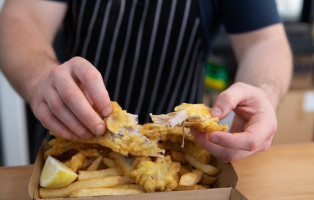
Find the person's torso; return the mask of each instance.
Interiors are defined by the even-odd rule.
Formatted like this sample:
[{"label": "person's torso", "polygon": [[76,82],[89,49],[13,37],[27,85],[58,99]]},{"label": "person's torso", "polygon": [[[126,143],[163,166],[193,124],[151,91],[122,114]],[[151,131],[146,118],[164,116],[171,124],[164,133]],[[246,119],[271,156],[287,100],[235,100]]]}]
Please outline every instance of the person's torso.
[{"label": "person's torso", "polygon": [[190,0],[99,0],[92,1],[83,0],[71,0],[66,21],[71,25],[67,32],[69,39],[67,57],[82,56],[92,63],[102,74],[107,89],[112,100],[117,102],[130,113],[138,114],[141,123],[149,121],[149,113],[159,114],[171,112],[175,106],[183,102],[198,103],[202,101],[204,78],[205,47],[202,35],[201,24],[196,1]]}]

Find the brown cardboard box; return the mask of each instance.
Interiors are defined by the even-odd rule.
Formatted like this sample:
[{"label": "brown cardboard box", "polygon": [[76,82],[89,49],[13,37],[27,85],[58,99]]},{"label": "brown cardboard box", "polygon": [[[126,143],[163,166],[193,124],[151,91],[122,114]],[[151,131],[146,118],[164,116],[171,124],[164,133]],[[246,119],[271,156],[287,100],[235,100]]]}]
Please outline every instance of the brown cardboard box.
[{"label": "brown cardboard box", "polygon": [[278,125],[278,129],[273,139],[273,145],[280,144],[293,143],[297,143],[313,141],[314,133],[314,89],[301,89],[297,90],[291,90],[287,93],[286,97],[280,106],[277,113]]},{"label": "brown cardboard box", "polygon": [[[223,163],[215,159],[214,158],[212,164],[218,167],[221,171],[218,175],[217,180],[214,184],[212,189],[205,190],[185,191],[161,192],[150,193],[129,195],[113,196],[83,197],[77,198],[74,199],[80,200],[87,200],[93,199],[97,200],[101,199],[112,200],[135,200],[139,199],[156,200],[180,199],[185,200],[191,199],[196,200],[206,199],[225,200],[246,200],[246,198],[238,191],[235,188],[238,179],[233,167],[230,163]],[[32,199],[40,199],[38,194],[40,174],[44,163],[43,157],[44,151],[48,148],[47,141],[44,141],[40,149],[35,162],[33,169],[28,188],[29,194]],[[75,198],[62,198],[65,199],[73,199]]]}]

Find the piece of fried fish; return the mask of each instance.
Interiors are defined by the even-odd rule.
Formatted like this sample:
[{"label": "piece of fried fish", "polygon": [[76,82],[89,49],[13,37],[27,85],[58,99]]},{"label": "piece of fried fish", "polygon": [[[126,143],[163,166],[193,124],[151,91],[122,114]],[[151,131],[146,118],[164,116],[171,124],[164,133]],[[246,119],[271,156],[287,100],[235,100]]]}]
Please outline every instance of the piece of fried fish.
[{"label": "piece of fried fish", "polygon": [[181,126],[189,128],[194,128],[199,132],[203,132],[224,131],[228,131],[228,125],[218,124],[219,118],[211,116],[210,111],[211,108],[208,107],[203,104],[193,104],[183,103],[180,105],[175,107],[174,111],[168,114],[156,115],[150,114],[152,120],[155,124],[166,125],[172,127],[177,126]]},{"label": "piece of fried fish", "polygon": [[[80,139],[74,142],[80,143],[99,144],[102,146],[107,147],[111,149],[116,152],[126,155],[131,154],[135,156],[142,156],[163,157],[165,151],[159,148],[157,144],[157,140],[151,140],[149,139],[141,133],[141,125],[138,124],[137,115],[130,114],[123,110],[117,102],[112,102],[112,114],[108,117],[103,120],[106,122],[107,129],[105,134],[93,138],[88,140]],[[50,133],[53,135],[55,133]]]}]

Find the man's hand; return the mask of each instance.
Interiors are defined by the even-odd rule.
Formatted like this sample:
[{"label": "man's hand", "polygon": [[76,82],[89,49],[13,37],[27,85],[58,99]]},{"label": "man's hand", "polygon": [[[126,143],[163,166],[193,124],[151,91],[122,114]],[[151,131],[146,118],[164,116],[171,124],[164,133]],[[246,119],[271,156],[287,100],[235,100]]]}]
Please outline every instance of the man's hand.
[{"label": "man's hand", "polygon": [[89,139],[96,135],[100,135],[104,133],[106,128],[102,118],[111,114],[111,104],[109,96],[102,79],[101,75],[93,65],[86,60],[80,57],[76,57],[58,66],[54,67],[49,73],[38,85],[35,89],[34,93],[31,98],[30,103],[35,116],[39,119],[45,128],[62,137],[72,140],[80,138]]},{"label": "man's hand", "polygon": [[212,109],[211,114],[222,119],[226,117],[233,109],[235,115],[233,123],[229,133],[225,132],[199,133],[194,130],[191,130],[197,141],[204,149],[211,153],[220,160],[227,162],[238,160],[269,148],[274,134],[277,128],[277,121],[275,111],[263,90],[250,85],[238,82],[234,84],[229,88],[220,94],[219,95],[215,104]]}]

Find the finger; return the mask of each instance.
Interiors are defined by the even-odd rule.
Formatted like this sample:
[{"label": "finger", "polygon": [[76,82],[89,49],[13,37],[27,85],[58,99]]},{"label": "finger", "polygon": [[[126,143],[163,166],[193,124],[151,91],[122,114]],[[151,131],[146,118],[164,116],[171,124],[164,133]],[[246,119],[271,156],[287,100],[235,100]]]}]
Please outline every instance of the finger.
[{"label": "finger", "polygon": [[225,118],[230,112],[238,106],[241,106],[241,102],[243,102],[247,99],[249,99],[250,93],[250,87],[242,83],[236,83],[232,85],[227,89],[218,95],[217,99],[211,110],[212,115],[221,119]]},{"label": "finger", "polygon": [[106,128],[104,122],[91,106],[83,93],[77,84],[71,76],[69,78],[69,73],[63,73],[62,65],[61,67],[52,69],[55,71],[52,73],[57,73],[59,74],[54,76],[54,84],[57,91],[62,100],[65,104],[78,119],[79,121],[93,133],[96,135],[100,135],[104,134]]},{"label": "finger", "polygon": [[50,109],[50,110],[54,115],[60,121],[66,126],[74,133],[84,139],[89,139],[93,138],[94,134],[93,134],[78,120],[63,102],[54,88],[47,93],[46,100],[47,104]]},{"label": "finger", "polygon": [[[274,134],[275,130],[274,126],[274,122],[269,121],[267,117],[261,114],[253,116],[247,124],[245,128],[244,132],[238,132],[233,134],[222,132],[213,132],[208,135],[208,140],[216,144],[225,148],[232,149],[248,151],[255,151],[260,148],[263,148],[263,144],[270,136]],[[267,126],[264,125],[267,124]]]},{"label": "finger", "polygon": [[[251,155],[255,153],[253,152],[252,152],[240,150],[229,149],[218,145],[213,143],[208,140],[208,135],[212,134],[210,133],[201,133],[195,132],[193,133],[192,133],[195,137],[196,140],[199,145],[218,159],[224,162],[230,162],[235,161],[240,159]],[[193,132],[192,129],[191,132]]]},{"label": "finger", "polygon": [[70,140],[78,140],[79,138],[77,135],[72,132],[57,119],[51,112],[48,106],[45,102],[40,103],[38,110],[40,110],[39,111],[37,116],[40,120],[43,126],[52,132],[61,137]]},{"label": "finger", "polygon": [[73,69],[75,75],[80,82],[87,91],[86,91],[96,107],[103,117],[106,117],[110,115],[112,111],[110,99],[109,95],[105,86],[101,75],[97,69],[90,63],[86,60],[80,59],[76,59],[79,60],[74,62],[75,66]]}]

